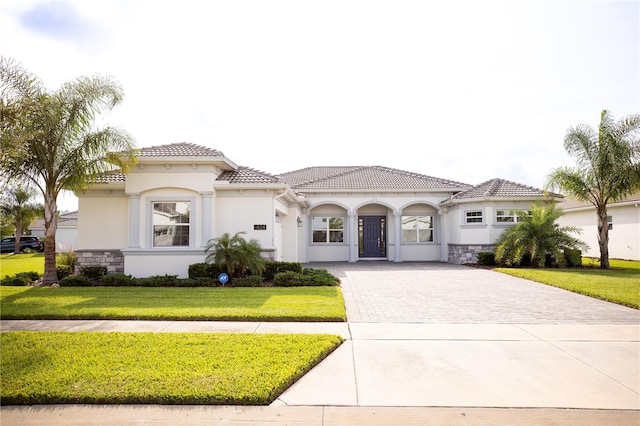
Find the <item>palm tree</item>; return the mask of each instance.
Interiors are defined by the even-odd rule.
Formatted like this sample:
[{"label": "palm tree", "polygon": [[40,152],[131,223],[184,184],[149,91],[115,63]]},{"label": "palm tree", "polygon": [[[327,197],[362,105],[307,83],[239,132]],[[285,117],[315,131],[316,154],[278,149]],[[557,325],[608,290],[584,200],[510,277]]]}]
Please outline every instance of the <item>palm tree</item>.
[{"label": "palm tree", "polygon": [[34,191],[23,187],[16,187],[14,188],[9,188],[2,200],[0,204],[0,211],[3,217],[13,224],[15,228],[15,233],[16,241],[14,251],[15,254],[20,253],[20,238],[23,234],[25,230],[42,211],[42,206],[35,203],[30,202],[34,195]]},{"label": "palm tree", "polygon": [[228,233],[224,233],[220,237],[209,240],[207,244],[205,252],[209,253],[205,261],[214,263],[230,276],[239,275],[241,276],[247,273],[260,273],[265,269],[264,261],[261,257],[261,248],[257,240],[253,239],[247,242],[242,236],[246,232],[238,232],[232,236]]},{"label": "palm tree", "polygon": [[126,132],[112,127],[94,128],[95,119],[102,113],[110,110],[122,101],[123,93],[121,87],[111,78],[102,76],[80,77],[61,86],[57,91],[48,92],[40,81],[10,59],[0,58],[0,140],[2,144],[2,155],[0,159],[0,170],[8,181],[27,182],[39,190],[44,198],[45,244],[45,271],[42,283],[49,285],[56,282],[55,237],[57,226],[57,198],[62,190],[84,191],[97,176],[118,167],[125,171],[136,161],[136,152],[133,145],[133,140]]},{"label": "palm tree", "polygon": [[640,186],[640,115],[633,115],[625,117],[616,122],[609,111],[602,110],[598,134],[589,126],[583,124],[568,129],[564,142],[565,150],[577,159],[577,168],[566,167],[553,170],[548,179],[547,188],[558,189],[580,201],[589,202],[595,206],[597,218],[598,240],[600,252],[600,268],[609,269],[607,209],[608,203],[614,203],[635,192]]},{"label": "palm tree", "polygon": [[516,211],[518,223],[504,232],[498,239],[495,258],[497,263],[519,264],[525,255],[530,256],[532,266],[544,267],[547,254],[552,255],[555,259],[563,261],[565,249],[589,248],[586,244],[571,235],[571,233],[581,233],[580,227],[561,227],[555,223],[557,219],[563,215],[562,211],[553,204],[546,206],[537,203],[532,205],[530,213],[522,211]]}]

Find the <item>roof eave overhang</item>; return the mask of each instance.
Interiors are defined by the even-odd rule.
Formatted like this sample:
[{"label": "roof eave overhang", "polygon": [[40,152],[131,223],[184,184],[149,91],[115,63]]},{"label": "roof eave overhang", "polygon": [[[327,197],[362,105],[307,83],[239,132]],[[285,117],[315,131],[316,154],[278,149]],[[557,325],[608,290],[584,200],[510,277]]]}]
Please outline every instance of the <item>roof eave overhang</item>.
[{"label": "roof eave overhang", "polygon": [[448,205],[469,203],[486,202],[493,202],[516,201],[549,201],[558,202],[564,199],[564,197],[559,195],[557,196],[552,196],[538,195],[540,196],[506,197],[478,197],[474,198],[454,199],[447,199],[440,204],[444,205]]},{"label": "roof eave overhang", "polygon": [[238,169],[239,166],[227,158],[219,156],[196,156],[198,157],[190,156],[155,156],[153,157],[138,157],[137,165],[142,164],[209,164],[218,167],[222,170],[231,171]]},{"label": "roof eave overhang", "polygon": [[302,192],[306,194],[319,193],[395,193],[456,193],[464,190],[456,186],[456,188],[324,188],[320,189],[312,188],[294,188],[294,190]]}]

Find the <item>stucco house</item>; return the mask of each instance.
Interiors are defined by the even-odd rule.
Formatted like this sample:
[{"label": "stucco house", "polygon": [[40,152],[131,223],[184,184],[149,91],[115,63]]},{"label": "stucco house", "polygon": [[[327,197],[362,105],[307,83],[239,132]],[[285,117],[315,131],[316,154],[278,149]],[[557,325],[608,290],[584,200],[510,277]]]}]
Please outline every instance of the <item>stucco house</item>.
[{"label": "stucco house", "polygon": [[207,241],[224,233],[246,232],[245,238],[257,240],[265,251],[265,256],[274,260],[308,262],[338,261],[351,262],[374,260],[397,262],[411,261],[474,262],[478,252],[492,249],[492,244],[505,228],[515,224],[514,210],[528,210],[533,201],[557,202],[562,196],[501,179],[493,179],[476,186],[387,167],[369,166],[311,167],[276,175],[237,165],[218,150],[187,143],[141,148],[137,166],[127,173],[115,172],[105,175],[84,193],[78,193],[78,266],[103,264],[112,272],[122,272],[139,277],[162,274],[187,275],[187,265],[204,261]]},{"label": "stucco house", "polygon": [[[75,250],[77,243],[77,237],[78,231],[77,227],[78,215],[77,211],[65,213],[60,215],[57,220],[56,241],[56,252],[63,252]],[[39,218],[28,227],[32,235],[40,238],[44,238],[45,230],[44,218]]]},{"label": "stucco house", "polygon": [[[607,204],[607,215],[609,231],[609,257],[615,259],[640,260],[640,191],[617,202]],[[576,226],[582,229],[582,233],[578,237],[591,247],[583,252],[583,256],[599,258],[600,254],[598,242],[597,220],[595,207],[591,203],[578,201],[574,199],[568,198],[557,205],[563,210],[564,214],[557,222],[563,226]]]}]

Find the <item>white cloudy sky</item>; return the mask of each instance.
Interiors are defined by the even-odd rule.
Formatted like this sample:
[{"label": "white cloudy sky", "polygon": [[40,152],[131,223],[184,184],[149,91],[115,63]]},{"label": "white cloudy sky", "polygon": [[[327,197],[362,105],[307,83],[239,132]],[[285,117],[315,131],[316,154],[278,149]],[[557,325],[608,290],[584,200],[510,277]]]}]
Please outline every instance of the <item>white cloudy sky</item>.
[{"label": "white cloudy sky", "polygon": [[[16,59],[53,89],[77,76],[97,73],[112,75],[124,86],[125,100],[106,120],[131,132],[140,147],[186,141],[222,150],[235,163],[275,174],[309,166],[334,165],[381,165],[472,184],[499,177],[542,188],[552,168],[574,164],[562,147],[567,127],[582,123],[597,127],[601,109],[610,109],[616,117],[640,113],[640,1],[466,1],[342,0],[338,1],[198,0],[163,1],[123,0],[62,1],[2,0],[0,7],[0,54]],[[73,197],[64,197],[62,207],[71,206]]]}]

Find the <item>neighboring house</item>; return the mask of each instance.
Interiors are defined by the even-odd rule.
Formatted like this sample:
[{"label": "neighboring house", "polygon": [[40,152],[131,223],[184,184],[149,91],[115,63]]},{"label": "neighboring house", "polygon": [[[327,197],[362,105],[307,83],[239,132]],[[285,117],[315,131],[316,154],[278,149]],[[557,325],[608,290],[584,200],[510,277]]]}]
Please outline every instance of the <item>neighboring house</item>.
[{"label": "neighboring house", "polygon": [[[615,259],[640,260],[640,192],[615,203],[608,203],[607,208],[609,235],[609,257]],[[583,251],[583,255],[588,257],[599,258],[600,254],[598,241],[597,220],[595,208],[591,203],[578,201],[573,199],[566,199],[558,205],[563,210],[564,214],[557,222],[563,226],[575,226],[582,228],[582,232],[578,237],[590,246],[589,250]]]},{"label": "neighboring house", "polygon": [[534,201],[553,202],[563,198],[555,193],[549,199],[541,190],[500,179],[494,179],[476,186],[380,166],[338,167],[310,167],[276,176],[235,164],[220,151],[187,143],[141,148],[137,165],[127,174],[116,172],[105,175],[86,192],[77,194],[79,201],[78,267],[99,264],[107,266],[110,272],[122,272],[138,277],[167,274],[186,276],[188,264],[204,261],[207,241],[224,233],[245,232],[244,238],[258,240],[268,259],[303,262],[383,260],[396,262],[413,261],[475,262],[477,252],[492,249],[492,244],[505,228],[515,223],[514,210],[528,210]]},{"label": "neighboring house", "polygon": [[[57,221],[56,242],[56,251],[59,252],[74,251],[77,245],[78,233],[78,211],[60,214]],[[45,233],[44,218],[38,218],[29,228],[32,236],[36,236],[43,240]]]}]

